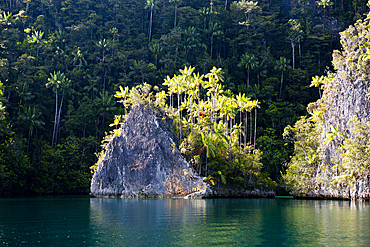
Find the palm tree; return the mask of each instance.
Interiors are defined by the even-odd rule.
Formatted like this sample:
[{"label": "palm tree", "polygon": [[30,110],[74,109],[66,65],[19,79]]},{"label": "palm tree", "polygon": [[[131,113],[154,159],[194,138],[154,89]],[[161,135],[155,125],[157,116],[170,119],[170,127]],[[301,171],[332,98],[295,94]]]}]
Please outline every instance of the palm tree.
[{"label": "palm tree", "polygon": [[207,16],[211,15],[210,14],[210,9],[208,7],[204,7],[198,10],[199,14],[203,17],[204,22],[204,26],[203,30],[206,30]]},{"label": "palm tree", "polygon": [[177,8],[180,3],[181,5],[181,0],[169,0],[170,3],[173,2],[175,3],[175,11],[174,26],[174,30],[176,27],[177,13]]},{"label": "palm tree", "polygon": [[65,95],[73,90],[71,87],[71,82],[69,79],[65,78],[65,80],[63,80],[60,86],[60,87],[62,90],[62,96],[61,101],[59,107],[57,119],[56,131],[55,136],[55,144],[57,143],[57,139],[60,122],[61,117],[60,119],[63,104]]},{"label": "palm tree", "polygon": [[186,60],[189,52],[190,51],[194,49],[194,48],[202,46],[199,38],[199,34],[194,26],[191,27],[188,27],[188,29],[185,29],[184,32],[185,37],[183,43],[183,45],[185,49],[185,58]]},{"label": "palm tree", "polygon": [[253,104],[251,103],[250,98],[245,97],[244,93],[240,99],[243,103],[241,105],[243,106],[243,110],[245,113],[244,131],[244,142],[246,146],[247,140],[247,130],[248,116],[247,112],[251,111],[252,107]]},{"label": "palm tree", "polygon": [[101,60],[102,68],[103,87],[103,92],[105,89],[105,80],[106,76],[104,72],[105,72],[104,66],[105,56],[105,52],[107,48],[108,50],[109,44],[110,46],[109,41],[105,40],[107,39],[104,39],[100,40],[97,44],[98,47],[102,49],[102,55],[103,55]]},{"label": "palm tree", "polygon": [[114,54],[114,52],[115,38],[118,32],[118,29],[115,27],[114,27],[110,29],[110,31],[113,35],[113,39],[112,50],[112,58]]},{"label": "palm tree", "polygon": [[125,116],[127,113],[127,106],[129,105],[128,102],[130,94],[129,89],[129,87],[125,87],[125,89],[120,85],[119,87],[120,91],[115,93],[114,97],[121,99],[119,102],[123,104],[125,109]]},{"label": "palm tree", "polygon": [[207,35],[208,33],[210,44],[210,57],[212,60],[213,47],[214,39],[215,37],[223,35],[223,33],[219,24],[217,23],[210,23],[209,27],[206,31]]},{"label": "palm tree", "polygon": [[151,42],[149,46],[149,50],[154,54],[155,58],[155,65],[157,68],[158,57],[159,53],[163,50],[163,48],[159,43],[152,41],[154,42]]},{"label": "palm tree", "polygon": [[322,97],[321,92],[322,87],[323,89],[324,81],[325,77],[323,76],[320,77],[316,75],[315,77],[312,77],[312,81],[311,82],[310,87],[318,87],[320,99]]},{"label": "palm tree", "polygon": [[316,1],[317,5],[321,6],[323,8],[324,12],[324,17],[325,19],[325,14],[326,8],[332,5],[333,5],[333,1],[332,3],[331,0],[318,0],[320,1]]},{"label": "palm tree", "polygon": [[68,85],[69,83],[69,79],[66,78],[64,74],[59,71],[57,72],[54,71],[53,75],[51,72],[50,77],[49,79],[48,77],[48,81],[45,85],[47,88],[52,87],[53,91],[55,91],[56,100],[55,110],[54,127],[53,132],[52,143],[51,145],[53,146],[56,134],[57,129],[58,111],[58,88],[62,86],[61,85],[67,82]]},{"label": "palm tree", "polygon": [[13,17],[12,13],[8,12],[6,14],[5,10],[3,13],[0,13],[0,23],[4,23],[6,25],[11,25],[13,21]]},{"label": "palm tree", "polygon": [[153,16],[153,11],[157,3],[157,1],[153,0],[145,0],[147,1],[145,7],[145,9],[150,8],[150,20],[149,25],[148,40],[149,40],[148,43],[150,43],[151,39],[152,32]]},{"label": "palm tree", "polygon": [[65,38],[64,37],[65,35],[62,29],[59,29],[55,31],[55,35],[57,40],[60,42],[60,48],[63,49],[63,42],[65,42]]},{"label": "palm tree", "polygon": [[32,35],[33,36],[28,36],[28,42],[31,43],[36,43],[37,51],[37,58],[39,55],[39,48],[41,44],[46,43],[47,43],[47,41],[43,39],[44,32],[40,31],[34,31]]},{"label": "palm tree", "polygon": [[284,71],[286,71],[288,69],[293,68],[289,65],[290,61],[291,60],[288,60],[284,57],[280,57],[280,59],[278,60],[276,60],[276,64],[274,68],[280,70],[281,70],[281,83],[279,97],[280,99],[281,97],[283,82]]},{"label": "palm tree", "polygon": [[99,90],[96,88],[96,84],[99,79],[99,77],[95,77],[97,78],[95,79],[90,75],[88,73],[87,77],[88,81],[88,85],[83,88],[83,90],[87,90],[86,91],[91,93],[91,101],[94,97],[94,92],[96,92]]},{"label": "palm tree", "polygon": [[[240,123],[241,122],[242,124],[242,114],[245,110],[245,106],[246,106],[244,99],[246,99],[245,96],[245,94],[242,95],[240,92],[236,97],[236,102],[237,108],[239,112]],[[241,147],[242,140],[241,135],[243,134],[240,134],[239,139],[240,141],[239,146]],[[245,136],[245,131],[243,133]],[[244,128],[246,128],[245,126]]]},{"label": "palm tree", "polygon": [[229,159],[231,162],[231,155],[232,137],[232,132],[233,124],[232,122],[236,114],[235,113],[237,106],[235,100],[232,98],[228,98],[227,102],[226,103],[225,113],[227,118],[230,122],[229,129],[229,136],[230,134],[229,141]]},{"label": "palm tree", "polygon": [[244,25],[248,28],[250,24],[251,19],[251,15],[253,11],[260,9],[260,8],[258,5],[258,1],[254,1],[242,0],[238,2],[237,3],[237,8],[243,11],[245,16],[245,21],[243,22],[239,22],[240,25]]},{"label": "palm tree", "polygon": [[109,41],[105,39],[101,39],[103,40],[100,40],[97,44],[98,47],[102,49],[103,57],[101,60],[104,62],[105,58],[105,52],[107,48],[108,50],[109,45]]},{"label": "palm tree", "polygon": [[[203,145],[202,150],[205,149],[206,151],[206,177],[207,175],[207,169],[208,159],[210,156],[215,157],[219,152],[218,148],[214,145],[213,141],[214,137],[214,135],[211,131],[206,137],[202,131],[201,135],[202,143]],[[201,169],[200,172],[198,173],[201,173]]]},{"label": "palm tree", "polygon": [[218,84],[219,81],[224,82],[222,74],[223,74],[221,68],[217,69],[216,67],[213,67],[210,73],[206,74],[205,77],[209,80],[204,82],[204,88],[209,88],[208,92],[207,93],[208,96],[211,96],[212,109],[211,118],[211,123],[215,121],[214,113],[215,115],[215,103],[217,96],[223,93],[223,86],[220,84]]},{"label": "palm tree", "polygon": [[114,98],[113,100],[113,95],[108,95],[110,94],[106,91],[102,91],[104,92],[100,92],[100,96],[97,100],[97,102],[100,107],[100,112],[102,112],[102,122],[101,131],[102,133],[105,121],[105,114],[110,111],[112,111],[116,109],[115,104],[116,104]]},{"label": "palm tree", "polygon": [[27,108],[22,106],[22,107],[24,111],[23,115],[20,116],[20,119],[28,123],[29,127],[28,139],[27,148],[27,156],[29,152],[30,140],[32,136],[34,126],[38,127],[45,124],[43,121],[39,120],[38,119],[38,118],[41,114],[41,112],[36,110],[35,107],[29,107]]},{"label": "palm tree", "polygon": [[17,85],[16,90],[16,92],[20,98],[20,100],[19,104],[21,105],[23,100],[26,101],[32,99],[34,97],[30,91],[29,90],[29,86],[26,82],[19,87]]},{"label": "palm tree", "polygon": [[293,64],[292,68],[294,71],[295,67],[295,45],[297,41],[298,43],[302,35],[303,31],[301,30],[301,26],[298,20],[294,19],[290,19],[288,22],[289,27],[288,30],[288,36],[287,38],[292,48],[292,60]]},{"label": "palm tree", "polygon": [[255,121],[254,126],[255,124],[254,129],[254,140],[253,149],[255,149],[256,144],[257,128],[257,108],[261,107],[259,105],[258,99],[257,101],[256,99],[257,106],[255,108]]},{"label": "palm tree", "polygon": [[247,69],[247,89],[249,88],[250,82],[250,71],[257,67],[259,63],[258,64],[258,60],[254,55],[250,55],[246,53],[242,55],[240,63],[239,62],[238,67],[243,67]]},{"label": "palm tree", "polygon": [[78,64],[77,66],[83,67],[81,66],[87,66],[87,62],[85,58],[84,59],[84,54],[86,53],[82,53],[79,47],[78,47],[76,52],[72,52],[72,54],[74,57],[72,60],[73,65],[75,65],[78,63]]},{"label": "palm tree", "polygon": [[267,77],[267,72],[268,74],[266,63],[265,65],[265,61],[260,62],[257,68],[257,85],[261,84],[260,83],[260,78],[263,77]]}]

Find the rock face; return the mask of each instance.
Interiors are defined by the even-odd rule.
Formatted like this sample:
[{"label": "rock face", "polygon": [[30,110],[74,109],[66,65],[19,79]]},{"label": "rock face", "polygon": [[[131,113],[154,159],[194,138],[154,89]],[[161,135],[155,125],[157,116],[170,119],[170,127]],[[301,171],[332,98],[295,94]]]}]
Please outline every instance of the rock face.
[{"label": "rock face", "polygon": [[[363,69],[365,65],[361,65],[361,55],[364,51],[361,48],[364,42],[370,42],[369,38],[361,37],[360,34],[367,31],[367,26],[360,24],[350,28],[341,34],[341,40],[343,48],[342,52],[334,52],[333,57],[333,63],[337,70],[336,74],[332,81],[325,85],[324,97],[322,103],[325,107],[325,111],[323,129],[321,136],[320,146],[323,156],[323,166],[328,165],[333,166],[333,160],[338,162],[343,158],[338,154],[337,148],[340,144],[335,142],[325,143],[327,139],[326,133],[333,130],[331,126],[335,127],[340,126],[340,133],[352,139],[355,135],[352,126],[348,124],[351,118],[356,118],[363,124],[369,121],[370,113],[369,82],[368,71]],[[354,182],[353,186],[343,186],[339,183],[333,186],[332,180],[336,175],[332,169],[323,169],[319,168],[317,175],[317,190],[313,191],[307,196],[320,197],[329,197],[351,199],[370,199],[370,177],[360,177]]]},{"label": "rock face", "polygon": [[[353,127],[348,124],[349,120],[355,117],[363,123],[365,123],[369,120],[370,112],[370,102],[368,97],[369,89],[368,82],[359,77],[351,81],[347,76],[348,71],[338,71],[337,75],[333,81],[336,85],[335,90],[336,95],[329,100],[328,100],[326,109],[325,120],[321,137],[321,148],[323,155],[323,164],[329,164],[330,168],[334,165],[333,160],[340,160],[341,158],[336,149],[338,144],[333,142],[329,144],[325,144],[326,137],[326,133],[332,130],[330,126],[340,126],[340,133],[350,137],[354,137]],[[361,178],[357,180],[353,186],[341,186],[339,183],[337,186],[333,186],[331,182],[335,174],[332,170],[324,169],[320,169],[317,175],[318,186],[316,191],[308,194],[309,196],[318,197],[326,197],[350,199],[370,199],[370,178]]]},{"label": "rock face", "polygon": [[206,185],[203,181],[201,177],[197,176],[186,160],[182,156],[176,146],[171,133],[169,130],[171,123],[166,117],[162,117],[157,113],[145,108],[141,105],[137,105],[133,107],[121,129],[120,134],[114,137],[109,144],[102,161],[100,162],[91,182],[91,194],[95,196],[121,196],[125,197],[134,196],[140,196],[157,197],[187,195],[194,192],[206,189]]}]

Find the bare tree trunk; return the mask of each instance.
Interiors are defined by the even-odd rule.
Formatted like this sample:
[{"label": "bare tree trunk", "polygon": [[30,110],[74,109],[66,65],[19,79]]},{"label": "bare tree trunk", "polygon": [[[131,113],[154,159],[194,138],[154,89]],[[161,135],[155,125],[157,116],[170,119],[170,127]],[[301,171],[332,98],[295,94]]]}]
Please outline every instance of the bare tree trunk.
[{"label": "bare tree trunk", "polygon": [[250,80],[250,72],[248,69],[247,74],[248,72],[247,81],[247,90],[249,88]]},{"label": "bare tree trunk", "polygon": [[291,42],[292,50],[292,60],[293,64],[292,68],[294,71],[295,67],[295,46],[294,42]]},{"label": "bare tree trunk", "polygon": [[244,144],[246,147],[247,141],[247,126],[248,128],[247,122],[248,114],[246,111],[245,116],[245,121],[244,126],[245,124],[244,128],[245,126],[244,131]]},{"label": "bare tree trunk", "polygon": [[31,124],[30,124],[28,136],[27,151],[26,155],[28,156],[30,143],[31,133]]},{"label": "bare tree trunk", "polygon": [[55,146],[57,143],[57,138],[58,132],[60,121],[61,110],[62,108],[64,97],[64,92],[62,95],[62,98],[58,113],[57,120],[56,128],[55,141]]},{"label": "bare tree trunk", "polygon": [[229,160],[231,163],[231,152],[232,138],[232,118],[230,118],[230,138],[229,142],[230,140],[229,149]]},{"label": "bare tree trunk", "polygon": [[[242,138],[242,132],[240,132],[239,135],[239,148],[241,148]],[[240,110],[239,113],[240,122],[242,122],[242,113]]]},{"label": "bare tree trunk", "polygon": [[255,107],[255,121],[254,136],[254,145],[253,149],[255,149],[256,144],[256,140],[257,128],[257,107]]},{"label": "bare tree trunk", "polygon": [[282,70],[281,80],[281,84],[280,89],[279,98],[281,98],[282,91],[283,81],[283,72],[285,71]]},{"label": "bare tree trunk", "polygon": [[253,116],[252,115],[252,109],[250,112],[250,146],[252,143],[253,129],[252,120]]},{"label": "bare tree trunk", "polygon": [[176,27],[177,13],[177,2],[175,2],[175,15],[174,26],[174,30]]},{"label": "bare tree trunk", "polygon": [[57,118],[58,110],[58,100],[57,87],[56,90],[56,106],[55,111],[54,126],[52,139],[52,143],[51,146],[53,146],[54,142],[55,135],[56,129]]},{"label": "bare tree trunk", "polygon": [[153,8],[151,8],[150,16],[149,31],[149,36],[148,34],[149,42],[147,43],[150,43],[151,39],[152,27],[153,13]]},{"label": "bare tree trunk", "polygon": [[178,105],[178,110],[177,108],[178,112],[179,128],[179,141],[180,141],[182,136],[181,129],[181,123],[180,110],[180,106],[179,108],[180,103],[180,99],[179,88],[178,89],[177,95]]}]

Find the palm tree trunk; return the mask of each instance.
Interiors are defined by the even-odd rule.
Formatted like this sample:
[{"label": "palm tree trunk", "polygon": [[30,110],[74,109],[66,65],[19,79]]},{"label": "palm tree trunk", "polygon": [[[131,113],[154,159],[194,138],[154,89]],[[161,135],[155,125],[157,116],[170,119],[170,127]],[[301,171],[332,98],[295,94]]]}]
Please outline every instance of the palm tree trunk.
[{"label": "palm tree trunk", "polygon": [[55,145],[57,142],[57,138],[58,132],[60,121],[61,110],[62,108],[64,98],[64,94],[63,92],[62,97],[58,113],[57,120],[56,130],[55,139]]},{"label": "palm tree trunk", "polygon": [[179,141],[180,141],[182,137],[181,124],[180,109],[179,104],[180,106],[180,99],[179,88],[176,89],[178,89],[177,93],[178,107],[178,112],[179,128]]},{"label": "palm tree trunk", "polygon": [[153,13],[153,6],[151,9],[150,19],[149,30],[149,44],[151,40],[152,27]]},{"label": "palm tree trunk", "polygon": [[105,120],[105,114],[106,112],[104,108],[103,115],[102,124],[101,129],[101,133],[103,133],[103,131]]},{"label": "palm tree trunk", "polygon": [[52,143],[51,146],[53,146],[54,142],[55,135],[56,129],[57,118],[58,110],[58,98],[57,87],[56,90],[56,106],[55,111],[54,126],[52,139]]},{"label": "palm tree trunk", "polygon": [[115,34],[113,35],[113,39],[112,52],[112,58],[114,54],[114,48],[115,38]]},{"label": "palm tree trunk", "polygon": [[254,145],[253,149],[255,149],[256,143],[256,136],[257,132],[256,134],[257,130],[256,128],[257,126],[257,107],[255,107],[255,121],[254,136]]},{"label": "palm tree trunk", "polygon": [[293,64],[292,68],[294,71],[295,67],[295,46],[294,42],[291,42],[292,50],[292,60]]},{"label": "palm tree trunk", "polygon": [[205,177],[207,177],[208,161],[208,158],[206,154],[206,164],[205,173]]},{"label": "palm tree trunk", "polygon": [[[239,148],[241,148],[242,138],[242,134],[241,133],[243,132],[240,132],[239,135]],[[242,113],[240,110],[239,113],[240,122],[242,122]]]},{"label": "palm tree trunk", "polygon": [[253,118],[252,113],[252,109],[250,112],[250,146],[252,143],[252,139],[253,131],[252,122],[253,124],[252,120],[252,116]]},{"label": "palm tree trunk", "polygon": [[31,124],[30,124],[28,136],[27,152],[26,156],[27,155],[28,157],[30,143],[31,133]]},{"label": "palm tree trunk", "polygon": [[[212,59],[213,43],[213,39],[211,36],[211,44],[210,55],[210,59]],[[212,35],[212,34],[211,33],[211,35]]]},{"label": "palm tree trunk", "polygon": [[247,74],[248,72],[247,81],[247,90],[249,88],[250,82],[250,72],[248,69]]},{"label": "palm tree trunk", "polygon": [[232,138],[232,119],[230,116],[230,138],[229,143],[230,141],[229,146],[229,160],[231,163],[231,152]]},{"label": "palm tree trunk", "polygon": [[175,15],[174,26],[174,30],[176,27],[177,13],[177,2],[175,2]]},{"label": "palm tree trunk", "polygon": [[244,144],[246,147],[247,141],[247,126],[248,128],[247,123],[248,114],[246,111],[245,116],[245,121],[244,126],[245,124],[244,133]]},{"label": "palm tree trunk", "polygon": [[284,70],[282,70],[281,80],[281,84],[280,89],[279,98],[281,98],[282,91],[283,81],[283,74]]}]

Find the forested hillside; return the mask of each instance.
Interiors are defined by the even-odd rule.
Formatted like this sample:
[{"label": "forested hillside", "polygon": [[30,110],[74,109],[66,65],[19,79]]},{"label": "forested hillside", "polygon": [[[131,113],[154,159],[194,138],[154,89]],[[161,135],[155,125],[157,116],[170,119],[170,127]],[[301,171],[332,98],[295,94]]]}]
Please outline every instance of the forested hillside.
[{"label": "forested hillside", "polygon": [[[231,90],[234,94],[245,93],[250,99],[260,101],[256,126],[249,124],[256,132],[255,146],[262,151],[263,170],[269,173],[272,179],[278,181],[293,149],[293,145],[283,140],[282,134],[286,126],[297,121],[299,117],[306,114],[306,105],[319,98],[320,90],[310,87],[312,77],[332,70],[332,51],[339,48],[339,33],[359,19],[368,11],[365,0],[262,0],[258,1],[198,0],[103,0],[99,1],[83,0],[76,1],[68,0],[1,0],[0,5],[0,79],[2,83],[0,139],[0,194],[13,193],[88,193],[92,175],[90,168],[97,160],[96,153],[100,152],[100,144],[115,116],[125,114],[124,106],[116,102],[114,95],[120,86],[136,86],[146,82],[151,85],[166,89],[163,84],[165,77],[175,75],[186,66],[193,66],[196,72],[206,75],[213,67],[222,68],[225,88]],[[256,115],[250,115],[249,123],[254,123]],[[252,131],[246,138],[252,142]]]}]

